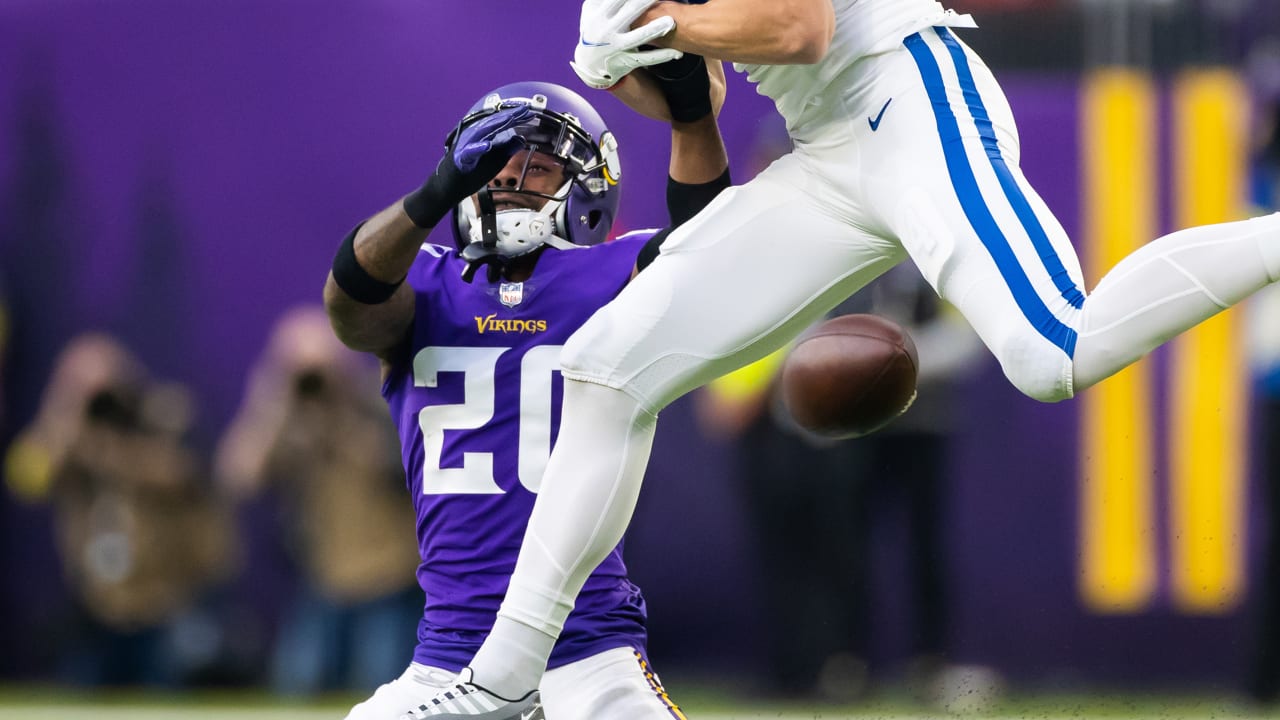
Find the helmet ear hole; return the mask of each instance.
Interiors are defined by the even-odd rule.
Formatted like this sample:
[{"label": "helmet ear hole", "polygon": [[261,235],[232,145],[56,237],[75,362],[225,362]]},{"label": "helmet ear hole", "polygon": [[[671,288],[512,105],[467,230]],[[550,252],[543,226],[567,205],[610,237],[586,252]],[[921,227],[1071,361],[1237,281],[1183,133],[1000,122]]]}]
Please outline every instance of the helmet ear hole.
[{"label": "helmet ear hole", "polygon": [[589,229],[595,230],[602,220],[604,216],[603,210],[595,209],[590,211],[587,216],[587,224]]}]

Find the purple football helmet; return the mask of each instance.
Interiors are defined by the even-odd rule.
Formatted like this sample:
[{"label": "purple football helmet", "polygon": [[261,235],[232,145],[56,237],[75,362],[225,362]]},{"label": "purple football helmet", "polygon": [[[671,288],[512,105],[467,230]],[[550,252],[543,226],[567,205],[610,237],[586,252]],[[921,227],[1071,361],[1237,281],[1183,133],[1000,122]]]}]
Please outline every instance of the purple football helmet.
[{"label": "purple football helmet", "polygon": [[541,210],[504,210],[495,212],[482,201],[480,211],[469,197],[454,208],[454,234],[460,251],[483,240],[481,226],[487,222],[497,233],[497,253],[508,258],[522,255],[544,245],[565,249],[596,244],[606,241],[618,209],[621,173],[617,142],[596,110],[581,96],[565,87],[545,82],[519,82],[496,88],[474,104],[447,141],[448,148],[466,127],[496,112],[522,103],[534,111],[531,119],[516,128],[528,148],[551,155],[564,165],[567,181],[554,196],[523,190],[524,179],[511,191],[533,194],[546,199]]}]

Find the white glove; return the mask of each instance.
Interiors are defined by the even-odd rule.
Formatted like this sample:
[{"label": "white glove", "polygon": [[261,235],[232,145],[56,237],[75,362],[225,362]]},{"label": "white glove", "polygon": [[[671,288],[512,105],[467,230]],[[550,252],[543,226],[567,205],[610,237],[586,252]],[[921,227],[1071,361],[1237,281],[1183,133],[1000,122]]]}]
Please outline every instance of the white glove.
[{"label": "white glove", "polygon": [[583,82],[596,89],[604,89],[612,86],[635,68],[654,65],[681,57],[683,52],[673,49],[636,50],[641,46],[669,33],[676,27],[673,17],[665,16],[634,30],[630,29],[632,23],[652,5],[656,0],[586,0],[583,4],[580,22],[580,39],[570,65]]}]

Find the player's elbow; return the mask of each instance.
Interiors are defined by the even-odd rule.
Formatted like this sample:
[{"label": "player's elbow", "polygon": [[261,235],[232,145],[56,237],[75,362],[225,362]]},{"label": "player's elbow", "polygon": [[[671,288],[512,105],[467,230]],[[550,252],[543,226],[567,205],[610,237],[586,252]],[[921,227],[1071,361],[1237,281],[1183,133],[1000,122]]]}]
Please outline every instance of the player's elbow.
[{"label": "player's elbow", "polygon": [[785,64],[813,64],[823,59],[827,53],[833,39],[835,23],[833,5],[829,2],[804,2],[795,4],[785,25],[786,29],[779,38],[779,52]]},{"label": "player's elbow", "polygon": [[778,50],[779,59],[777,64],[788,64],[803,65],[817,63],[824,57],[829,46],[829,41],[823,42],[817,38],[796,36],[798,37],[786,39]]},{"label": "player's elbow", "polygon": [[346,313],[339,311],[335,312],[331,309],[329,313],[330,324],[336,338],[349,349],[361,352],[372,352],[375,348],[366,334],[361,332],[359,324],[351,320]]},{"label": "player's elbow", "polygon": [[323,294],[324,306],[332,329],[337,339],[352,350],[377,354],[383,352],[397,343],[412,321],[412,304],[407,305],[396,297],[381,305],[366,305],[356,301],[339,288],[331,273],[327,279]]}]

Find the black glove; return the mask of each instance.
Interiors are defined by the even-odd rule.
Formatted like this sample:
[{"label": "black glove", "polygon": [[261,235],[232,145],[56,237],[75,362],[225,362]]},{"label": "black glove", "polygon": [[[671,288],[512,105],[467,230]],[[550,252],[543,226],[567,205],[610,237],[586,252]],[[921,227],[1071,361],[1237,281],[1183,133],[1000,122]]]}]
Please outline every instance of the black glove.
[{"label": "black glove", "polygon": [[415,225],[424,228],[434,227],[453,207],[483,187],[497,175],[516,152],[525,146],[525,141],[516,131],[517,127],[534,117],[528,105],[520,105],[512,108],[500,110],[460,130],[448,146],[434,173],[421,188],[405,197],[403,206],[406,213]]},{"label": "black glove", "polygon": [[712,112],[710,93],[710,84],[705,61],[702,56],[686,52],[682,57],[649,67],[648,71],[658,81],[658,85],[666,100],[673,122],[691,122],[704,118]]}]

